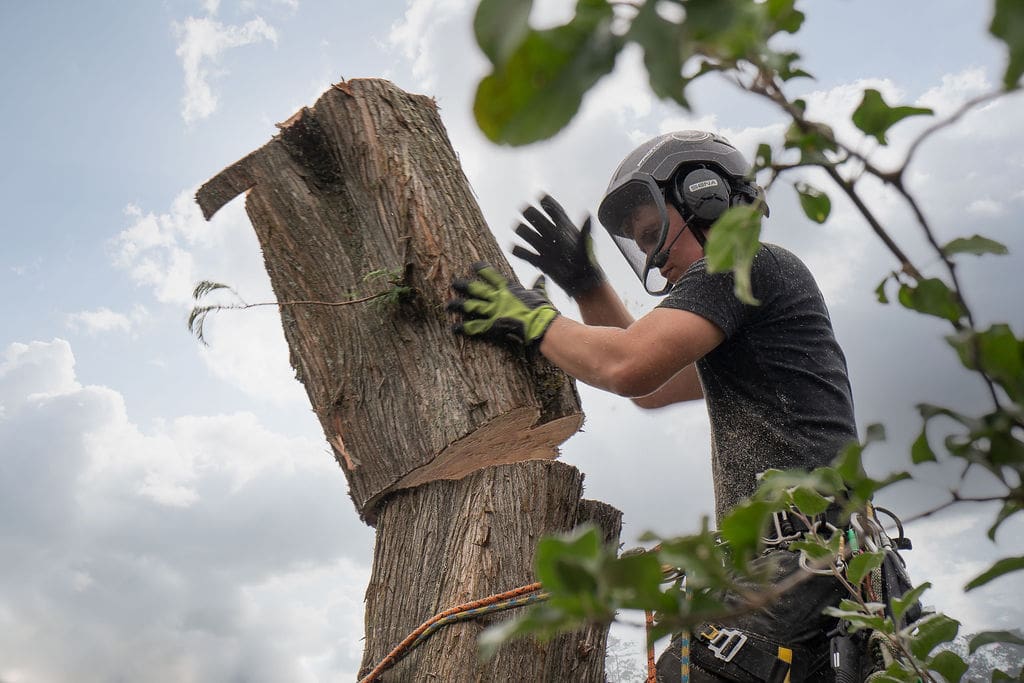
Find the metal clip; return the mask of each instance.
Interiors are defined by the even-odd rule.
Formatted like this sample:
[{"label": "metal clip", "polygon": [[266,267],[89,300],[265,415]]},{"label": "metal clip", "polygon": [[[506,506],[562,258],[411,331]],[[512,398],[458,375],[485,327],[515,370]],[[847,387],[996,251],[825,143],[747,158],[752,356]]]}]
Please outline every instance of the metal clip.
[{"label": "metal clip", "polygon": [[717,658],[727,662],[731,662],[735,655],[740,651],[747,641],[747,636],[738,630],[725,628],[726,629],[715,629],[715,635],[707,647],[713,652]]},{"label": "metal clip", "polygon": [[[782,510],[773,512],[771,518],[773,526],[774,537],[762,537],[762,541],[769,546],[775,546],[784,544],[802,537],[803,532],[794,532],[793,526],[789,519],[788,511]],[[790,533],[787,534],[784,527],[788,527]]]}]

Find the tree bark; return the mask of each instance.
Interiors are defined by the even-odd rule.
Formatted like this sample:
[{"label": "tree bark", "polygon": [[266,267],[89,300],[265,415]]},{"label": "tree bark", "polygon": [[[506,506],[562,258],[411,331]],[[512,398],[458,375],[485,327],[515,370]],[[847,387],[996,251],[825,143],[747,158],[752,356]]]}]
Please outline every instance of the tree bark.
[{"label": "tree bark", "polygon": [[[368,674],[409,632],[443,609],[533,583],[534,546],[542,536],[568,531],[588,521],[602,529],[606,542],[617,543],[622,514],[607,504],[581,500],[583,476],[576,468],[557,462],[534,461],[488,468],[459,481],[437,481],[397,493],[382,510],[378,521],[373,573],[366,595],[366,647],[360,676]],[[445,626],[384,675],[383,681],[603,681],[607,628],[596,626],[562,636],[547,645],[528,638],[504,645],[490,662],[480,663],[474,644],[482,629],[507,615],[503,614]],[[410,579],[398,590],[387,578],[404,574]],[[451,527],[451,532],[438,536],[437,529]]]},{"label": "tree bark", "polygon": [[405,93],[383,80],[360,80],[337,85],[279,127],[282,132],[269,143],[216,176],[199,190],[197,199],[207,219],[237,193],[248,190],[246,207],[263,249],[265,262],[278,301],[338,301],[385,293],[397,286],[409,288],[405,297],[337,307],[281,304],[282,319],[294,366],[349,483],[351,495],[361,516],[372,521],[375,506],[387,492],[441,478],[457,479],[488,465],[557,457],[557,446],[581,427],[582,416],[572,381],[541,358],[530,359],[453,336],[445,309],[453,277],[468,274],[469,263],[487,260],[511,277],[512,271],[488,230],[431,99]]},{"label": "tree bark", "polygon": [[[583,519],[596,519],[612,541],[618,538],[618,512],[601,504],[579,501],[582,476],[572,467],[546,462],[558,456],[557,446],[579,429],[583,418],[572,379],[542,358],[454,336],[445,308],[453,276],[468,275],[468,265],[484,259],[511,277],[512,272],[484,222],[431,98],[407,94],[384,80],[360,80],[335,85],[311,108],[304,108],[283,125],[272,140],[202,185],[196,197],[207,219],[240,192],[260,242],[295,369],[349,484],[350,494],[362,519],[377,525],[377,550],[367,601],[366,667],[370,667],[420,622],[449,606],[531,583],[533,548],[541,534],[568,530]],[[445,672],[437,680],[602,680],[605,630],[598,628],[543,644],[513,644],[488,666],[476,663],[475,635],[482,625],[467,623],[444,628],[391,673],[389,680],[427,680],[434,672]]]}]

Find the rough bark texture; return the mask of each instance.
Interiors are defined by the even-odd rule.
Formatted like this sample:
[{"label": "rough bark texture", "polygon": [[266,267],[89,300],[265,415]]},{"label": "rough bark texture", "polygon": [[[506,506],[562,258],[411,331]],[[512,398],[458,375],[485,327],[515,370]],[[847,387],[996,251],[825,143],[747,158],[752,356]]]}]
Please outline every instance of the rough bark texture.
[{"label": "rough bark texture", "polygon": [[[459,481],[438,481],[397,493],[382,510],[378,522],[373,574],[366,598],[366,647],[361,675],[368,673],[402,639],[427,619],[449,607],[533,583],[533,548],[541,536],[570,530],[581,523],[592,522],[602,529],[608,542],[618,542],[622,514],[604,503],[580,500],[583,477],[576,468],[557,462],[536,461],[488,468]],[[386,681],[603,681],[606,628],[593,627],[561,636],[547,645],[527,638],[505,645],[488,664],[479,663],[473,642],[485,627],[506,614],[445,626],[380,678]],[[384,578],[407,572],[411,580],[398,591]],[[437,529],[451,525],[451,532],[438,538]]]},{"label": "rough bark texture", "polygon": [[[566,375],[545,361],[454,336],[445,309],[453,276],[464,275],[469,264],[483,259],[512,274],[482,217],[431,99],[404,93],[385,81],[365,80],[339,84],[280,127],[280,135],[204,184],[196,197],[207,219],[239,193],[247,192],[246,209],[260,240],[294,366],[348,482],[359,515],[377,526],[377,551],[367,599],[366,671],[423,620],[454,605],[532,583],[532,556],[538,537],[593,519],[615,543],[621,514],[607,505],[581,500],[582,475],[572,467],[554,462],[558,445],[580,428],[582,418],[574,385]],[[527,641],[510,644],[488,666],[478,664],[475,638],[484,624],[468,622],[444,628],[386,674],[384,680],[432,680],[603,681],[605,629],[596,627],[543,644]],[[338,306],[292,302],[352,301],[391,291],[398,285],[406,295]]]},{"label": "rough bark texture", "polygon": [[277,301],[343,301],[385,292],[396,285],[409,288],[408,295],[390,303],[385,298],[346,306],[282,305],[281,314],[294,365],[349,482],[351,495],[362,517],[373,520],[375,506],[387,492],[440,478],[459,478],[488,465],[557,457],[557,446],[580,428],[582,417],[573,383],[541,358],[530,359],[454,336],[445,309],[453,276],[466,275],[469,264],[484,259],[511,275],[510,268],[486,226],[431,99],[405,93],[386,81],[360,80],[337,85],[281,126],[279,135],[205,184],[196,196],[207,218],[233,197],[247,189],[246,209],[257,232]]}]

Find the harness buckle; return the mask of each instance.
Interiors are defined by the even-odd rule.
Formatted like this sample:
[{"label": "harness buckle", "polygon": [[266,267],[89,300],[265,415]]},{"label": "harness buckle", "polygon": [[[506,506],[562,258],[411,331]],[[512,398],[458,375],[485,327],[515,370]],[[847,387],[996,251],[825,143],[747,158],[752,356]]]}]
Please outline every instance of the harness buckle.
[{"label": "harness buckle", "polygon": [[[738,630],[726,628],[720,629],[713,627],[714,633],[714,637],[709,639],[708,649],[714,653],[715,657],[726,662],[731,662],[735,655],[743,648],[747,641],[747,636]],[[705,633],[701,635],[707,638],[709,634]]]}]

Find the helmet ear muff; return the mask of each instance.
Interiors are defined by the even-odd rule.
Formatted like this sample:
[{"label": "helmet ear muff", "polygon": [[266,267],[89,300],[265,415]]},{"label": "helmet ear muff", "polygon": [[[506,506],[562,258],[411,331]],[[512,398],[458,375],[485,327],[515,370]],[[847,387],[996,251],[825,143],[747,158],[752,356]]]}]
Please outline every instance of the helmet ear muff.
[{"label": "helmet ear muff", "polygon": [[684,169],[676,174],[673,185],[673,195],[682,211],[684,220],[696,227],[705,228],[710,227],[731,205],[731,187],[726,179],[714,171],[705,167],[700,167],[688,171]]}]

